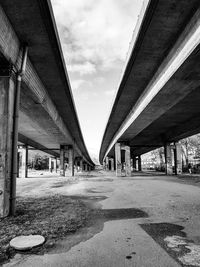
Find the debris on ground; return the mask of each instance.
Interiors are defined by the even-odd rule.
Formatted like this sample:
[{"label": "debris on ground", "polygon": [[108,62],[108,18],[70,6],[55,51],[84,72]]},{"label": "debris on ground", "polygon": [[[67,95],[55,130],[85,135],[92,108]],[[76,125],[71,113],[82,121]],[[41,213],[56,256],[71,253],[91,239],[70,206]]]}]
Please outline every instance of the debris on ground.
[{"label": "debris on ground", "polygon": [[24,251],[29,250],[35,247],[37,247],[41,245],[45,242],[45,238],[43,236],[39,235],[21,235],[14,238],[10,241],[10,247],[11,247],[17,250]]}]

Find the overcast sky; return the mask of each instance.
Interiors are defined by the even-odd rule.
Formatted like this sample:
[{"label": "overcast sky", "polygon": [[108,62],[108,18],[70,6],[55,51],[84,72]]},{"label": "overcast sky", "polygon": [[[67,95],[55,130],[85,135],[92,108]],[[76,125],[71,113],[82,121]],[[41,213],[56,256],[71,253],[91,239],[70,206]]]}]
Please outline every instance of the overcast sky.
[{"label": "overcast sky", "polygon": [[84,139],[89,152],[98,156],[99,151],[103,135],[110,111],[114,95],[118,88],[119,82],[134,29],[142,4],[143,0],[52,0],[53,7],[66,63],[71,85],[77,111]]}]

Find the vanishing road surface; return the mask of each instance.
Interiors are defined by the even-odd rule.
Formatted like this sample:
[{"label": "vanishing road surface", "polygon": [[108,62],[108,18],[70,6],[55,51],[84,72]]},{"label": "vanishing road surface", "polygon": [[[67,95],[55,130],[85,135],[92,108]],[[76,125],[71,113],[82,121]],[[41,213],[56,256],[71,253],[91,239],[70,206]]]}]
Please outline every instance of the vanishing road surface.
[{"label": "vanishing road surface", "polygon": [[142,267],[165,267],[188,266],[200,266],[200,179],[197,177],[177,177],[161,175],[154,173],[134,173],[132,177],[115,177],[114,173],[100,171],[96,171],[84,176],[80,176],[72,183],[63,183],[62,186],[52,186],[68,179],[59,177],[18,179],[18,194],[22,196],[30,196],[36,193],[47,195],[51,193],[62,194],[79,197],[83,200],[103,210],[104,215],[103,220],[98,220],[86,229],[82,229],[59,242],[56,248],[52,251],[43,255],[26,255],[16,254],[14,258],[3,266],[37,267],[46,266],[101,267],[133,266]]}]

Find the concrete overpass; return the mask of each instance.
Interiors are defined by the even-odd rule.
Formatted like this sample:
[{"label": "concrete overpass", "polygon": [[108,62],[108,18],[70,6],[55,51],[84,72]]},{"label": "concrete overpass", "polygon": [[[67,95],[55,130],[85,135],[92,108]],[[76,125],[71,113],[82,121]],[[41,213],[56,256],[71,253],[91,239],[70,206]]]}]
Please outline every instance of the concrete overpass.
[{"label": "concrete overpass", "polygon": [[[181,139],[200,132],[200,125],[199,121],[200,115],[200,68],[199,64],[200,56],[200,2],[196,0],[189,1],[185,0],[178,1],[174,0],[167,1],[163,0],[145,1],[135,29],[126,64],[105,130],[100,151],[100,162],[107,161],[111,158],[115,159],[116,164],[117,174],[121,175],[123,160],[126,167],[126,175],[130,175],[130,156],[134,163],[137,156],[138,164],[141,165],[140,155],[159,147],[165,146],[166,166],[167,173],[172,173],[172,149],[175,153],[175,167],[177,173],[181,173],[180,146],[176,143]],[[169,145],[173,143],[173,147]]]},{"label": "concrete overpass", "polygon": [[40,1],[0,0],[0,216],[6,216],[14,204],[15,200],[15,192],[16,188],[15,181],[16,176],[17,142],[45,151],[56,157],[61,157],[61,175],[65,174],[65,161],[67,158],[71,171],[72,176],[74,172],[74,158],[80,159],[80,164],[85,163],[89,168],[94,166],[86,148],[81,131],[72,95],[71,89],[55,22],[50,1],[46,0]]}]

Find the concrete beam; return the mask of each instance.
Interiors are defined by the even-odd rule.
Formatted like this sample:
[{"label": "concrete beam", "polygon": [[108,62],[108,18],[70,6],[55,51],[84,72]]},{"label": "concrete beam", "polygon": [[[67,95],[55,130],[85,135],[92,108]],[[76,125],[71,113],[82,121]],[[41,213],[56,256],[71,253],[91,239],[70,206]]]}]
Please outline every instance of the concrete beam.
[{"label": "concrete beam", "polygon": [[58,153],[52,149],[52,150],[47,148],[36,142],[30,139],[19,133],[18,136],[18,140],[22,143],[26,144],[38,150],[40,150],[53,156],[58,157],[59,157],[59,153]]}]

